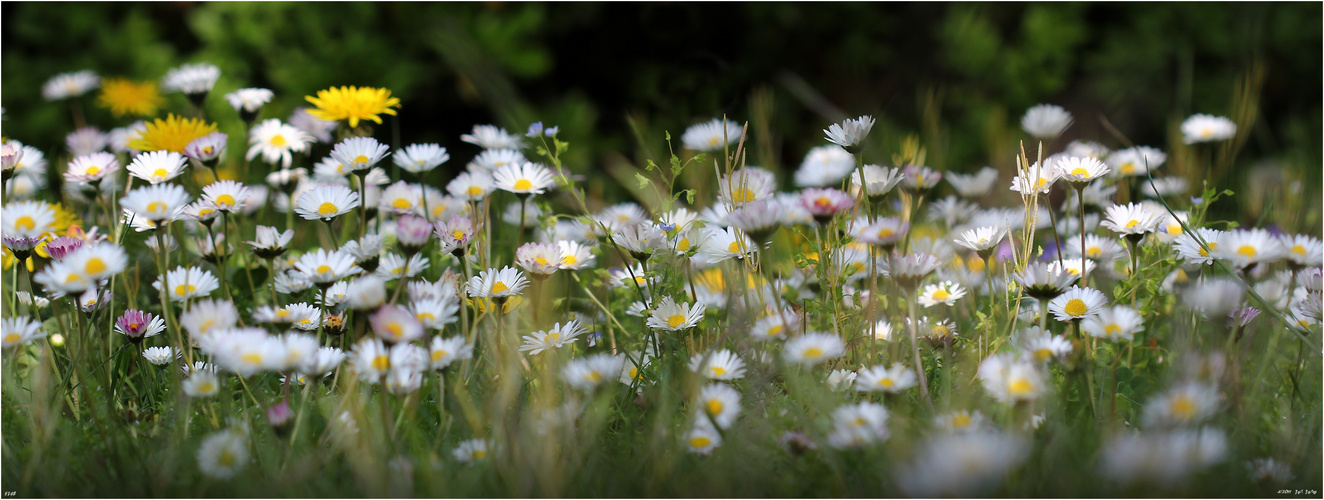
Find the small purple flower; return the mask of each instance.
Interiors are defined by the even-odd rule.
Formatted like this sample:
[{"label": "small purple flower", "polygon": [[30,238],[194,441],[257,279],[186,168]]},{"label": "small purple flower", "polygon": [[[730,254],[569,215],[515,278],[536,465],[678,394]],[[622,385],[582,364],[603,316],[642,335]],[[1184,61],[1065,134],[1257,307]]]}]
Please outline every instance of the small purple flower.
[{"label": "small purple flower", "polygon": [[527,137],[533,138],[537,137],[543,133],[544,127],[541,121],[534,123],[530,125],[526,134]]},{"label": "small purple flower", "polygon": [[84,242],[80,239],[69,237],[58,237],[47,243],[46,249],[52,260],[59,262],[71,253],[83,246]]},{"label": "small purple flower", "polygon": [[544,135],[548,137],[554,137],[559,131],[559,126],[553,126],[548,128],[544,131]]},{"label": "small purple flower", "polygon": [[293,421],[294,415],[288,402],[289,401],[283,398],[280,402],[268,408],[265,413],[268,422],[278,436],[284,437],[290,429],[290,425]]},{"label": "small purple flower", "polygon": [[190,142],[185,148],[184,153],[189,158],[202,163],[207,166],[212,166],[225,151],[227,143],[228,137],[225,133],[217,132],[212,133],[199,137]]},{"label": "small purple flower", "polygon": [[128,338],[135,343],[140,343],[143,339],[160,334],[165,328],[165,324],[162,319],[149,313],[134,309],[129,309],[115,321],[115,330]]},{"label": "small purple flower", "polygon": [[1229,321],[1233,322],[1240,327],[1245,327],[1262,312],[1252,306],[1246,306],[1246,307],[1234,310],[1229,315]]},{"label": "small purple flower", "polygon": [[426,244],[430,238],[434,227],[429,221],[422,217],[407,214],[398,218],[396,222],[396,235],[398,243],[408,253],[413,254]]}]

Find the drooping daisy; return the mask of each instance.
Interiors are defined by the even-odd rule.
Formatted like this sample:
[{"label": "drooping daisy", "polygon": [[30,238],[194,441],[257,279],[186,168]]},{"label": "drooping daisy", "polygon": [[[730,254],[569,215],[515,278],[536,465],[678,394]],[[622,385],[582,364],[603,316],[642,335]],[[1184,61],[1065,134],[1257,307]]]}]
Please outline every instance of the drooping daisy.
[{"label": "drooping daisy", "polygon": [[292,161],[292,153],[306,153],[314,139],[311,135],[296,127],[282,122],[278,119],[266,119],[250,130],[248,141],[250,145],[246,157],[249,161],[260,154],[265,162],[274,165],[278,164],[284,169],[290,168]]},{"label": "drooping daisy", "polygon": [[308,280],[315,284],[329,286],[329,284],[362,271],[355,263],[353,256],[345,252],[339,251],[328,251],[319,247],[315,252],[310,252],[303,255],[294,263],[294,267]]},{"label": "drooping daisy", "polygon": [[987,166],[972,174],[963,174],[955,172],[947,172],[944,177],[953,188],[961,197],[969,199],[978,199],[987,196],[996,183],[998,176],[997,170]]},{"label": "drooping daisy", "polygon": [[469,297],[482,297],[505,298],[522,294],[523,289],[528,286],[528,280],[520,271],[512,267],[506,266],[499,270],[492,268],[482,271],[478,275],[471,278],[467,283],[466,291]]},{"label": "drooping daisy", "polygon": [[494,125],[475,125],[471,133],[461,135],[461,141],[476,145],[485,149],[509,149],[518,150],[523,148],[522,139],[517,135],[512,134]]},{"label": "drooping daisy", "polygon": [[743,128],[736,123],[722,119],[715,119],[691,126],[681,135],[681,141],[684,148],[692,151],[709,152],[721,151],[728,146],[733,146],[741,142]]},{"label": "drooping daisy", "polygon": [[1161,220],[1159,214],[1145,205],[1132,203],[1125,205],[1113,205],[1107,208],[1105,220],[1099,224],[1104,227],[1123,236],[1132,237],[1142,236],[1146,233],[1153,232]]},{"label": "drooping daisy", "polygon": [[322,184],[304,193],[298,197],[295,212],[301,217],[307,220],[320,219],[324,221],[329,221],[340,215],[347,213],[359,207],[361,201],[358,193],[342,185],[328,184]]},{"label": "drooping daisy", "polygon": [[1184,121],[1181,126],[1185,144],[1193,144],[1207,142],[1217,142],[1231,139],[1236,136],[1237,128],[1236,123],[1225,117],[1215,116],[1204,114],[1195,114]]},{"label": "drooping daisy", "polygon": [[948,281],[944,281],[939,283],[927,285],[921,292],[917,298],[918,303],[926,308],[932,307],[940,303],[949,306],[953,306],[957,300],[965,296],[967,290],[958,284]]},{"label": "drooping daisy", "polygon": [[1082,288],[1073,286],[1062,294],[1049,302],[1049,311],[1054,314],[1056,319],[1063,322],[1079,320],[1097,315],[1107,302],[1107,298],[1103,293],[1091,288]]},{"label": "drooping daisy", "polygon": [[210,435],[201,443],[196,456],[199,470],[209,477],[217,479],[226,479],[237,475],[249,463],[248,437],[246,433],[236,430],[223,430]]},{"label": "drooping daisy", "polygon": [[859,153],[864,147],[863,141],[867,136],[875,122],[873,117],[866,115],[858,118],[845,120],[838,124],[833,124],[823,131],[826,139],[853,154]]},{"label": "drooping daisy", "polygon": [[707,354],[703,353],[696,353],[689,359],[688,368],[692,371],[698,373],[711,380],[721,380],[728,381],[743,378],[745,374],[745,364],[738,355],[726,349],[721,349]]},{"label": "drooping daisy", "polygon": [[1227,262],[1238,269],[1244,269],[1256,264],[1275,262],[1285,257],[1288,253],[1279,240],[1266,230],[1259,228],[1250,229],[1236,229],[1222,236],[1219,247],[1213,251],[1214,257]]},{"label": "drooping daisy", "polygon": [[913,387],[917,384],[917,378],[914,371],[899,363],[895,363],[889,368],[879,365],[859,371],[855,381],[855,390],[863,392],[877,392],[898,393]]},{"label": "drooping daisy", "polygon": [[698,398],[697,405],[716,426],[723,429],[728,429],[734,422],[741,411],[740,402],[740,394],[732,387],[723,383],[711,383],[701,389]]},{"label": "drooping daisy", "polygon": [[810,332],[805,334],[788,339],[784,347],[783,355],[788,362],[799,364],[809,367],[814,366],[829,359],[841,356],[845,350],[845,344],[840,337],[832,334],[820,332]]},{"label": "drooping daisy", "polygon": [[34,340],[45,337],[46,333],[42,331],[40,322],[25,316],[0,319],[0,338],[3,348],[7,349],[12,348],[30,343]]},{"label": "drooping daisy", "polygon": [[96,73],[90,70],[83,70],[79,71],[58,74],[46,81],[42,87],[42,95],[46,100],[51,101],[81,96],[101,85],[101,79]]},{"label": "drooping daisy", "polygon": [[581,323],[575,319],[563,324],[557,323],[550,330],[533,332],[529,335],[523,337],[524,344],[518,349],[522,352],[528,352],[534,356],[547,349],[559,348],[574,343],[579,336],[586,332]]},{"label": "drooping daisy", "polygon": [[703,319],[705,306],[697,302],[692,306],[688,303],[677,304],[671,296],[665,296],[656,304],[652,314],[647,321],[647,325],[651,328],[669,331],[686,330],[695,326]]},{"label": "drooping daisy", "polygon": [[505,166],[496,170],[493,174],[494,186],[499,189],[519,195],[543,194],[549,188],[555,185],[555,180],[550,169],[538,163],[520,163]]},{"label": "drooping daisy", "polygon": [[563,380],[576,389],[586,392],[590,392],[603,384],[617,381],[623,369],[625,356],[602,353],[578,358],[571,361],[562,369],[561,374]]},{"label": "drooping daisy", "polygon": [[134,176],[147,181],[153,186],[170,180],[182,174],[187,161],[182,154],[171,151],[152,151],[137,155],[126,169]]},{"label": "drooping daisy", "polygon": [[1041,140],[1051,140],[1056,138],[1067,128],[1072,124],[1073,118],[1071,114],[1062,107],[1050,104],[1040,104],[1028,109],[1021,119],[1021,126],[1024,131],[1034,137]]},{"label": "drooping daisy", "polygon": [[[160,292],[166,293],[170,300],[178,302],[208,296],[219,287],[219,282],[211,272],[197,267],[185,268],[181,266],[169,271],[163,279],[159,278],[153,283],[153,287]],[[168,284],[169,290],[162,290]]]},{"label": "drooping daisy", "polygon": [[826,145],[813,148],[808,153],[794,175],[795,186],[806,187],[823,187],[835,185],[855,171],[856,171],[854,157],[844,149],[836,145]]},{"label": "drooping daisy", "polygon": [[402,169],[412,173],[418,173],[430,171],[450,159],[446,149],[435,143],[426,144],[413,144],[396,151],[393,157],[393,162]]},{"label": "drooping daisy", "polygon": [[882,405],[866,401],[839,407],[833,411],[832,416],[833,427],[827,438],[828,444],[834,448],[842,449],[859,447],[868,444],[886,440],[890,435],[887,425],[888,413]]},{"label": "drooping daisy", "polygon": [[369,120],[381,125],[380,114],[396,115],[394,108],[400,107],[400,99],[391,96],[391,91],[384,88],[341,86],[318,91],[316,97],[305,96],[306,101],[317,107],[307,110],[308,114],[319,119],[331,122],[345,120],[350,128],[357,128],[360,121]]}]

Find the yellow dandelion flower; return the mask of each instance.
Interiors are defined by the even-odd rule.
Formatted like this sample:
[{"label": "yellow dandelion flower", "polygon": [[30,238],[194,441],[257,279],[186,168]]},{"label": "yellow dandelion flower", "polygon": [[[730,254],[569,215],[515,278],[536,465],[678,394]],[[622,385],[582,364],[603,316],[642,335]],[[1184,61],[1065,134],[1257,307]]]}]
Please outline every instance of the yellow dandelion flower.
[{"label": "yellow dandelion flower", "polygon": [[142,151],[152,151],[165,150],[183,154],[185,148],[192,140],[215,131],[217,126],[198,119],[185,119],[171,114],[164,120],[158,119],[146,124],[146,129],[139,138],[131,141],[128,147]]},{"label": "yellow dandelion flower", "polygon": [[382,88],[343,86],[338,88],[334,87],[317,92],[317,97],[305,96],[306,101],[318,107],[307,112],[320,119],[328,121],[346,120],[351,128],[357,127],[360,120],[370,120],[381,125],[380,114],[396,115],[394,108],[400,107],[400,100],[391,96],[390,90]]},{"label": "yellow dandelion flower", "polygon": [[135,82],[120,78],[110,78],[103,81],[98,100],[99,105],[110,109],[114,115],[118,117],[130,114],[141,116],[152,116],[156,114],[163,101],[156,84],[150,81],[144,82]]}]

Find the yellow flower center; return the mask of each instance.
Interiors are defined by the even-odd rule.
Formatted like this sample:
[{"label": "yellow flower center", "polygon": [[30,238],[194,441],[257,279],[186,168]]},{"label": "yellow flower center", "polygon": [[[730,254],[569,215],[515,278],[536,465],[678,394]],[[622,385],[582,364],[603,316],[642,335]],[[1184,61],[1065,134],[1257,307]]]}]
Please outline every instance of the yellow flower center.
[{"label": "yellow flower center", "polygon": [[163,213],[166,209],[166,204],[160,201],[156,201],[151,203],[147,207],[147,212],[154,214],[158,214]]},{"label": "yellow flower center", "polygon": [[487,453],[485,450],[478,449],[480,450],[475,450],[472,455],[474,459],[480,459],[485,458],[485,457]]},{"label": "yellow flower center", "polygon": [[236,204],[235,200],[233,196],[229,194],[223,194],[216,198],[216,204],[220,206],[231,206]]},{"label": "yellow flower center", "polygon": [[94,176],[100,173],[100,168],[96,166],[88,166],[85,171],[86,175],[90,176]]},{"label": "yellow flower center", "polygon": [[153,178],[159,178],[163,179],[167,177],[169,173],[166,169],[162,168],[157,168],[153,173]]},{"label": "yellow flower center", "polygon": [[1134,172],[1135,168],[1134,163],[1129,162],[1120,166],[1119,169],[1123,174],[1130,174]]},{"label": "yellow flower center", "polygon": [[252,365],[258,365],[262,363],[263,358],[260,353],[246,353],[241,358],[244,363]]},{"label": "yellow flower center", "polygon": [[1013,396],[1020,397],[1032,394],[1034,390],[1034,387],[1027,379],[1021,378],[1010,383],[1008,387],[1008,392]]},{"label": "yellow flower center", "polygon": [[1109,324],[1104,327],[1104,331],[1106,335],[1111,336],[1115,336],[1121,333],[1122,330],[1121,327],[1115,324]]},{"label": "yellow flower center", "polygon": [[578,262],[576,257],[572,255],[567,255],[562,258],[561,263],[564,265],[574,265]]},{"label": "yellow flower center", "polygon": [[225,467],[229,467],[233,465],[236,460],[236,456],[228,450],[223,450],[219,455],[217,461],[219,464]]},{"label": "yellow flower center", "polygon": [[269,142],[273,146],[278,147],[282,147],[286,146],[287,142],[283,136],[278,134],[272,137]]},{"label": "yellow flower center", "polygon": [[711,415],[717,415],[721,413],[724,407],[723,403],[716,399],[711,399],[707,401],[706,405],[707,412]]},{"label": "yellow flower center", "polygon": [[545,343],[552,344],[559,342],[560,338],[559,333],[553,332],[546,335],[543,340]]},{"label": "yellow flower center", "polygon": [[677,250],[682,252],[686,252],[690,249],[691,245],[690,240],[686,237],[680,240],[677,244]]},{"label": "yellow flower center", "polygon": [[94,257],[89,259],[85,266],[85,273],[92,275],[98,274],[106,271],[107,267],[102,259],[97,257]]},{"label": "yellow flower center", "polygon": [[713,377],[720,377],[724,375],[727,371],[724,367],[718,366],[711,366],[710,369]]},{"label": "yellow flower center", "polygon": [[1250,245],[1244,245],[1237,249],[1237,253],[1244,256],[1248,258],[1253,258],[1256,256],[1257,252],[1256,248]]},{"label": "yellow flower center", "polygon": [[433,314],[427,312],[423,312],[416,315],[417,319],[421,322],[428,322],[436,319]]},{"label": "yellow flower center", "polygon": [[27,231],[32,231],[35,227],[35,222],[34,218],[30,216],[26,215],[19,217],[15,224],[16,228]]},{"label": "yellow flower center", "polygon": [[815,347],[810,348],[805,350],[802,356],[807,359],[817,359],[823,355],[823,350],[819,348]]},{"label": "yellow flower center", "polygon": [[735,254],[743,252],[742,246],[739,241],[733,241],[728,248],[728,252]]},{"label": "yellow flower center", "polygon": [[17,333],[9,333],[4,338],[4,342],[8,344],[12,344],[16,343],[21,339],[21,335]]},{"label": "yellow flower center", "polygon": [[892,229],[888,228],[882,228],[878,233],[878,239],[888,239],[892,237],[896,234]]},{"label": "yellow flower center", "polygon": [[1177,418],[1181,420],[1189,420],[1194,417],[1197,409],[1193,399],[1185,395],[1180,395],[1174,398],[1170,404],[1171,413]]},{"label": "yellow flower center", "polygon": [[1129,229],[1133,228],[1139,224],[1139,220],[1131,220],[1125,224],[1125,228]]},{"label": "yellow flower center", "polygon": [[699,449],[706,448],[712,443],[711,439],[705,436],[694,436],[689,439],[689,444],[692,448]]},{"label": "yellow flower center", "polygon": [[466,190],[466,194],[472,197],[482,196],[484,190],[478,186],[471,186]]},{"label": "yellow flower center", "polygon": [[954,416],[951,422],[953,427],[959,429],[968,427],[972,423],[972,419],[970,415],[962,413]]},{"label": "yellow flower center", "polygon": [[509,290],[509,287],[502,282],[498,281],[498,282],[494,283],[491,289],[491,293],[495,294],[507,291]]},{"label": "yellow flower center", "polygon": [[754,201],[756,197],[755,193],[748,189],[742,188],[738,188],[731,191],[731,200],[737,203],[742,203]]},{"label": "yellow flower center", "polygon": [[446,356],[448,352],[444,350],[439,349],[432,352],[431,357],[432,361],[438,362]]},{"label": "yellow flower center", "polygon": [[196,290],[195,286],[190,284],[186,284],[182,285],[178,285],[175,290],[175,294],[181,296],[185,296],[194,293]]},{"label": "yellow flower center", "polygon": [[1067,302],[1064,307],[1064,312],[1068,315],[1074,317],[1079,317],[1084,315],[1089,310],[1086,304],[1083,300],[1076,298],[1078,299],[1072,299]]},{"label": "yellow flower center", "polygon": [[532,189],[533,184],[530,180],[526,179],[518,179],[514,184],[514,189],[519,191],[523,191]]},{"label": "yellow flower center", "polygon": [[402,328],[399,323],[393,322],[386,325],[385,328],[394,338],[398,339],[402,336],[403,332]]},{"label": "yellow flower center", "polygon": [[1086,168],[1077,167],[1070,172],[1070,175],[1074,176],[1085,177],[1089,177],[1089,172]]},{"label": "yellow flower center", "polygon": [[814,205],[821,210],[825,210],[831,207],[831,201],[828,197],[824,196],[820,197],[814,201]]},{"label": "yellow flower center", "polygon": [[633,380],[638,378],[639,371],[637,367],[632,367],[629,371],[630,378]]},{"label": "yellow flower center", "polygon": [[895,387],[895,381],[891,378],[881,378],[878,383],[881,387],[889,389]]},{"label": "yellow flower center", "polygon": [[1291,252],[1296,255],[1305,255],[1306,251],[1305,247],[1302,245],[1296,245],[1292,247]]},{"label": "yellow flower center", "polygon": [[669,317],[667,321],[669,327],[673,328],[677,328],[682,324],[686,323],[686,317],[680,314],[676,314]]},{"label": "yellow flower center", "polygon": [[1098,258],[1101,254],[1101,248],[1097,247],[1091,247],[1087,249],[1086,253],[1087,257],[1094,258]]},{"label": "yellow flower center", "polygon": [[379,355],[374,357],[371,363],[372,369],[379,371],[383,371],[389,368],[390,364],[388,356],[384,355]]},{"label": "yellow flower center", "polygon": [[934,300],[945,300],[949,298],[950,294],[945,290],[940,289],[934,292],[932,296]]},{"label": "yellow flower center", "polygon": [[602,374],[596,371],[592,371],[587,374],[588,379],[595,384],[600,383],[602,378]]},{"label": "yellow flower center", "polygon": [[353,163],[356,164],[364,164],[368,163],[369,159],[369,158],[364,155],[358,155],[353,159]]},{"label": "yellow flower center", "polygon": [[1052,356],[1052,351],[1047,348],[1040,348],[1034,352],[1035,359],[1038,361],[1045,361]]},{"label": "yellow flower center", "polygon": [[781,334],[784,329],[784,325],[775,325],[769,328],[767,334],[769,336],[776,336]]},{"label": "yellow flower center", "polygon": [[534,262],[540,266],[545,266],[549,265],[549,261],[543,257],[539,256],[534,259]]},{"label": "yellow flower center", "polygon": [[328,273],[332,271],[332,268],[328,265],[323,264],[319,266],[316,270],[317,274],[323,274]]},{"label": "yellow flower center", "polygon": [[402,210],[406,210],[410,209],[413,205],[406,199],[402,198],[398,198],[391,204],[394,208]]},{"label": "yellow flower center", "polygon": [[458,231],[453,231],[451,234],[454,239],[458,241],[464,239],[466,235],[467,234],[462,231],[460,231],[456,230]]},{"label": "yellow flower center", "polygon": [[324,216],[333,214],[338,212],[338,208],[334,203],[328,202],[323,202],[318,209],[318,213]]},{"label": "yellow flower center", "polygon": [[213,393],[216,389],[215,383],[208,382],[204,382],[197,387],[197,392],[200,394],[209,394]]}]

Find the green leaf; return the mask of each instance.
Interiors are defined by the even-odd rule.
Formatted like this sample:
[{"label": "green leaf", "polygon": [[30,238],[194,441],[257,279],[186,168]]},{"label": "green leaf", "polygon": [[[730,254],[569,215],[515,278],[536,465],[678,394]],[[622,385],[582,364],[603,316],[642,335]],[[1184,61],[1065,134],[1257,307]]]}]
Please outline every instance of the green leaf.
[{"label": "green leaf", "polygon": [[645,188],[651,185],[651,180],[645,176],[637,172],[636,171],[635,176],[639,185],[638,187],[641,189]]}]

